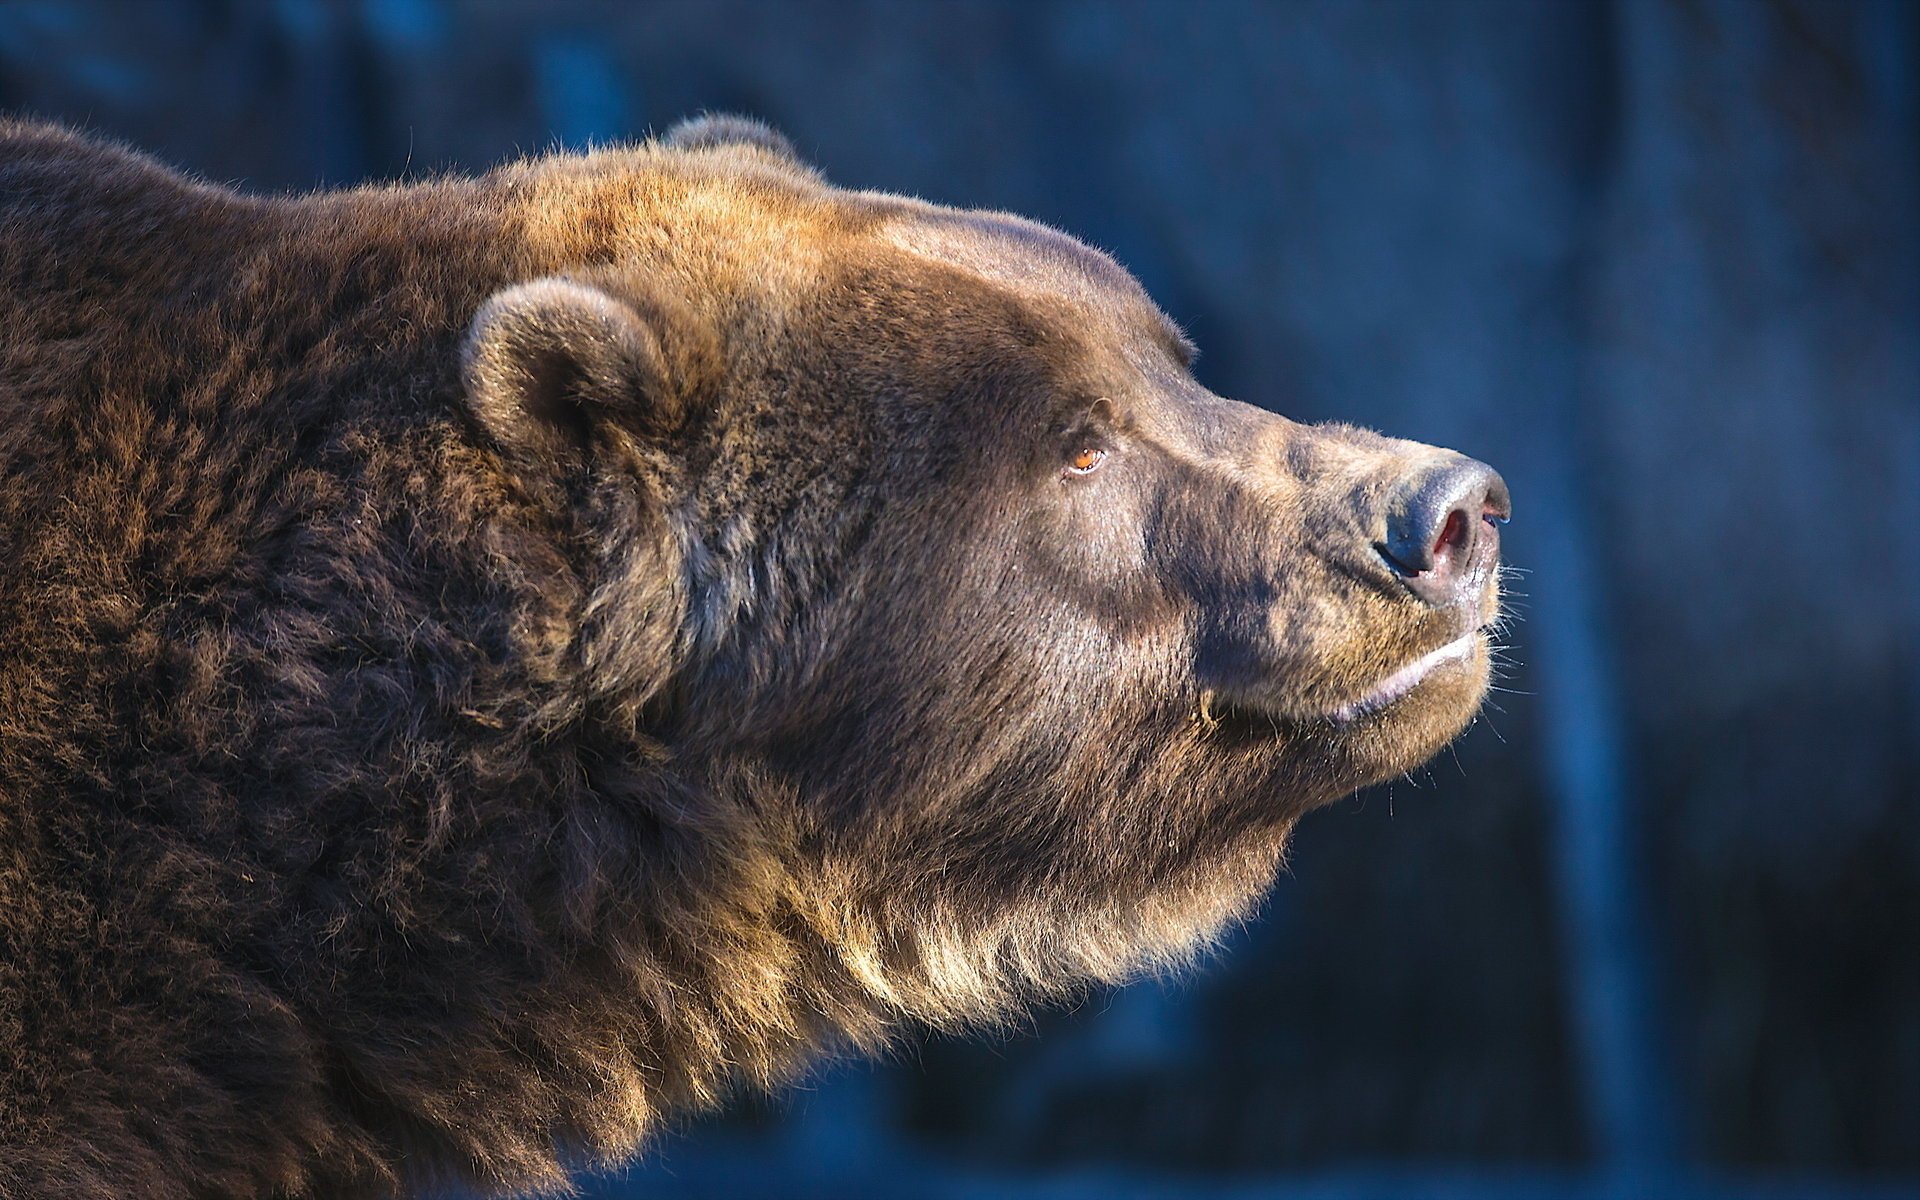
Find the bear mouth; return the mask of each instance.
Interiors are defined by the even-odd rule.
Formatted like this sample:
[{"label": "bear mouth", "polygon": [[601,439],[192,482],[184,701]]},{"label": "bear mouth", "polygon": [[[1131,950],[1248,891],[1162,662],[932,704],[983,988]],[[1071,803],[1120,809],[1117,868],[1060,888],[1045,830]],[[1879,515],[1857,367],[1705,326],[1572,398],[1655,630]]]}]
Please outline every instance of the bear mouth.
[{"label": "bear mouth", "polygon": [[1369,718],[1382,717],[1440,675],[1454,672],[1474,662],[1489,630],[1476,627],[1437,648],[1427,652],[1388,673],[1360,695],[1331,707],[1302,708],[1273,703],[1263,698],[1209,690],[1202,693],[1200,710],[1210,729],[1242,741],[1261,741],[1278,734],[1342,733],[1369,725]]},{"label": "bear mouth", "polygon": [[1431,676],[1453,664],[1470,660],[1479,650],[1482,631],[1475,629],[1392,672],[1363,695],[1339,706],[1326,715],[1334,725],[1344,726],[1380,712],[1410,694]]}]

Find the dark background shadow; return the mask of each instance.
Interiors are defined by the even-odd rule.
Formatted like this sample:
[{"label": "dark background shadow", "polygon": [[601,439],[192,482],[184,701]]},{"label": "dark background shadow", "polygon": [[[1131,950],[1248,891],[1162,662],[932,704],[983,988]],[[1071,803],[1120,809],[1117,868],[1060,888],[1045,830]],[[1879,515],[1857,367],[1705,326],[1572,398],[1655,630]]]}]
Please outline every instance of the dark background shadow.
[{"label": "dark background shadow", "polygon": [[1471,0],[1387,3],[500,3],[156,0],[0,6],[0,104],[122,136],[200,174],[270,191],[486,166],[523,151],[640,136],[699,110],[743,110],[777,123],[837,182],[1037,216],[1115,252],[1197,339],[1208,386],[1304,420],[1338,418],[1465,450],[1502,468],[1518,500],[1509,557],[1528,570],[1506,688],[1487,720],[1429,769],[1308,821],[1268,911],[1198,978],[1124,989],[1035,1021],[1036,1037],[915,1043],[895,1066],[828,1070],[815,1087],[701,1124],[605,1195],[790,1194],[1216,1194],[1672,1194],[1770,1175],[1814,1194],[1920,1184],[1920,280],[1916,5],[1798,0]]}]

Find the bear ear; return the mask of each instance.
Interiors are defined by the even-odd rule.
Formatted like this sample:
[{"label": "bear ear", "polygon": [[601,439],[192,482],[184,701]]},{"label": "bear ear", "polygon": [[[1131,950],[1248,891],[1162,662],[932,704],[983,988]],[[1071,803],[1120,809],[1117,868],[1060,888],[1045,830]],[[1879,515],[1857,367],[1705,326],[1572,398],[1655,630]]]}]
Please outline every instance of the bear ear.
[{"label": "bear ear", "polygon": [[503,449],[526,462],[552,467],[584,461],[604,423],[612,420],[628,428],[664,430],[679,424],[691,380],[672,361],[675,337],[660,328],[665,313],[646,314],[599,288],[566,278],[547,278],[510,287],[492,296],[473,318],[463,349],[462,367],[468,402],[476,418]]},{"label": "bear ear", "polygon": [[676,123],[659,141],[670,150],[698,150],[740,146],[756,148],[793,166],[811,170],[811,166],[801,158],[790,139],[767,124],[756,119],[730,114],[705,114]]}]

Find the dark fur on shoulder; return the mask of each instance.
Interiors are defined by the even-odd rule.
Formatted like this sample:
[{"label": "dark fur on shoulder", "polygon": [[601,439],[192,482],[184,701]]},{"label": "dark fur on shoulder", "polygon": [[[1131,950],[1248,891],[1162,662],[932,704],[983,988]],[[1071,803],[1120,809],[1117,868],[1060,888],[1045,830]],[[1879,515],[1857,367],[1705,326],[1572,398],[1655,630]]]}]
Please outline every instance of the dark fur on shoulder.
[{"label": "dark fur on shoulder", "polygon": [[519,162],[482,176],[269,200],[193,181],[123,149],[42,124],[0,124],[0,1004],[0,1198],[387,1196],[446,1182],[491,1191],[564,1186],[567,1166],[619,1160],[661,1121],[746,1083],[772,1085],[822,1050],[876,1048],[898,1023],[996,1020],[1022,1001],[1182,959],[1259,894],[1299,813],[1418,762],[1464,726],[1484,689],[1486,651],[1378,714],[1335,719],[1384,674],[1459,633],[1360,560],[1396,478],[1440,452],[1339,427],[1305,428],[1205,394],[1185,371],[1185,341],[1113,262],[1040,225],[827,186],[765,126],[721,118],[647,144]]}]

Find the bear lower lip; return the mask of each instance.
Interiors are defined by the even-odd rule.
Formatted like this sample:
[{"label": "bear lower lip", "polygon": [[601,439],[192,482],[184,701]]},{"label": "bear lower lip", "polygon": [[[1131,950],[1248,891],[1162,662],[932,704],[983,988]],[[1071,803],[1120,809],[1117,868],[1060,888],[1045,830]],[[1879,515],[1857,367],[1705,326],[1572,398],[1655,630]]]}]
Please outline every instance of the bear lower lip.
[{"label": "bear lower lip", "polygon": [[1392,673],[1369,693],[1334,710],[1328,716],[1336,723],[1344,724],[1378,711],[1408,694],[1437,669],[1449,663],[1470,657],[1477,647],[1479,634],[1476,630],[1427,654]]}]

